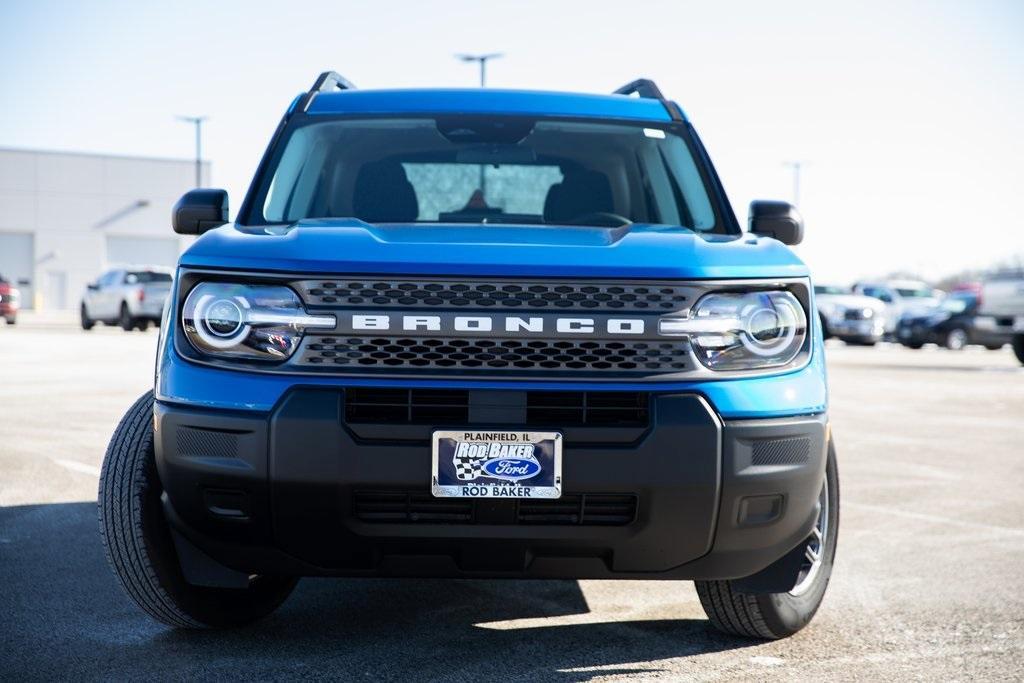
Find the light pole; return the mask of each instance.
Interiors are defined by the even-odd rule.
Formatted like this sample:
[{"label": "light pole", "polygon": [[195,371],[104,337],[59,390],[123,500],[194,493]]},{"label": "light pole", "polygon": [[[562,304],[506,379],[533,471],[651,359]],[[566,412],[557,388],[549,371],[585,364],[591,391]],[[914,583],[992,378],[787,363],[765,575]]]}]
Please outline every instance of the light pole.
[{"label": "light pole", "polygon": [[794,206],[799,207],[800,202],[801,180],[801,175],[805,162],[801,161],[790,161],[788,162],[783,162],[783,166],[791,169],[792,173],[792,202]]},{"label": "light pole", "polygon": [[[476,62],[479,64],[480,86],[482,88],[486,87],[486,64],[488,60],[502,57],[503,53],[487,53],[478,55],[466,54],[456,54],[455,57],[461,61],[466,62]],[[486,195],[486,188],[485,165],[481,164],[479,167],[479,188],[482,195]]]},{"label": "light pole", "polygon": [[196,175],[195,185],[197,188],[202,186],[201,151],[201,129],[202,123],[209,117],[203,116],[192,117],[186,116],[177,116],[179,120],[195,125],[195,177]]},{"label": "light pole", "polygon": [[486,54],[473,55],[469,54],[456,54],[455,57],[464,62],[475,62],[479,63],[480,84],[481,88],[486,87],[486,64],[488,60],[502,57],[503,53],[488,53]]}]

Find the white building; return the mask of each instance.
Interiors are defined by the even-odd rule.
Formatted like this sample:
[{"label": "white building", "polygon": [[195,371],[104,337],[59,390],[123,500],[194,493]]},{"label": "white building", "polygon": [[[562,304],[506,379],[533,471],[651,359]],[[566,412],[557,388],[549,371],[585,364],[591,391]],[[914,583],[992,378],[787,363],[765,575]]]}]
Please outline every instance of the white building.
[{"label": "white building", "polygon": [[[20,288],[23,307],[45,310],[77,309],[84,287],[109,266],[147,264],[172,266],[191,239],[173,234],[170,223],[172,206],[182,194],[195,186],[195,161],[11,149],[0,149],[0,274]],[[209,178],[209,163],[203,163],[203,178]]]}]

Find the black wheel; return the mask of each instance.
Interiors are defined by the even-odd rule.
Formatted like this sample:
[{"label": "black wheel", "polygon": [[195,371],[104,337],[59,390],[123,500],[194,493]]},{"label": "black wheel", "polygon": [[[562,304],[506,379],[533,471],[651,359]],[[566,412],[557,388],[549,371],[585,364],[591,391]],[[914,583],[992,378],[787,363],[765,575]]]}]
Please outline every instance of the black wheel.
[{"label": "black wheel", "polygon": [[944,346],[948,349],[956,351],[960,351],[965,349],[969,343],[969,337],[967,332],[964,328],[956,327],[947,332],[944,342]]},{"label": "black wheel", "polygon": [[825,481],[821,492],[819,517],[814,530],[806,543],[805,560],[794,588],[786,593],[764,594],[746,594],[733,589],[733,581],[696,581],[696,588],[703,607],[713,625],[720,630],[736,635],[762,639],[778,639],[790,636],[805,627],[813,618],[823,599],[830,577],[836,550],[839,519],[839,488],[837,466],[834,445],[829,441]]},{"label": "black wheel", "polygon": [[913,342],[915,343],[905,343],[904,345],[908,348],[916,350],[923,348],[923,344],[918,342]]},{"label": "black wheel", "polygon": [[1013,351],[1018,361],[1024,364],[1024,335],[1018,335],[1013,338],[1011,343]]},{"label": "black wheel", "polygon": [[1000,344],[990,344],[985,346],[986,349],[992,351],[998,351],[1002,349],[1004,345]]},{"label": "black wheel", "polygon": [[140,319],[135,322],[135,327],[138,331],[143,332],[147,330],[149,325],[149,321],[144,319]]},{"label": "black wheel", "polygon": [[198,587],[185,582],[160,500],[162,489],[156,469],[153,446],[153,394],[147,391],[127,412],[116,429],[107,450],[101,473],[98,499],[100,530],[108,560],[126,593],[144,611],[156,620],[175,627],[195,628],[236,626],[257,620],[275,610],[292,591],[297,581],[292,577],[258,576],[251,578],[249,586],[241,589]]},{"label": "black wheel", "polygon": [[15,325],[17,321],[17,318],[13,316],[9,317],[6,317],[4,322],[8,325]]},{"label": "black wheel", "polygon": [[81,326],[83,330],[92,330],[95,324],[95,321],[89,317],[86,306],[83,302],[80,307],[80,316]]},{"label": "black wheel", "polygon": [[126,303],[122,302],[118,319],[118,325],[125,331],[132,331],[134,326],[134,322],[131,316]]}]

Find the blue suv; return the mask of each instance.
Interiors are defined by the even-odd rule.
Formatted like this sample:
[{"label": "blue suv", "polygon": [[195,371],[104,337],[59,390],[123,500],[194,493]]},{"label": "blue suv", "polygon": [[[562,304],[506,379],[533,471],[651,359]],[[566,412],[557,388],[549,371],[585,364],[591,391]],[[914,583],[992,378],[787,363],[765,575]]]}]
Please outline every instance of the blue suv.
[{"label": "blue suv", "polygon": [[788,636],[809,623],[824,596],[837,546],[839,488],[828,418],[825,361],[808,269],[787,246],[800,242],[804,228],[796,209],[783,202],[753,202],[747,231],[741,230],[702,143],[680,108],[645,79],[606,95],[490,90],[359,90],[331,71],[293,101],[273,136],[233,223],[224,190],[193,189],[174,206],[175,231],[200,236],[181,258],[161,327],[154,387],[125,414],[107,450],[99,492],[99,515],[107,555],[127,594],[152,617],[176,627],[221,627],[251,622],[277,608],[302,576],[691,579],[713,624],[729,633],[771,639]]}]

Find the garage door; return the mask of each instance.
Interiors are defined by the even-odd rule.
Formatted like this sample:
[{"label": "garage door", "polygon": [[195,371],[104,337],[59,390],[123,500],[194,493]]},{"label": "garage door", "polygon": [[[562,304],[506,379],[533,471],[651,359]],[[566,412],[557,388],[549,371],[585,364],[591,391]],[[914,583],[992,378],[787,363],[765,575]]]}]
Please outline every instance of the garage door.
[{"label": "garage door", "polygon": [[156,265],[172,267],[176,264],[179,254],[179,242],[177,238],[154,238],[108,235],[106,239],[106,261],[108,266],[145,265]]},{"label": "garage door", "polygon": [[21,306],[27,309],[33,307],[34,301],[33,289],[34,239],[32,233],[0,233],[0,274],[11,283],[15,283],[21,294]]}]

